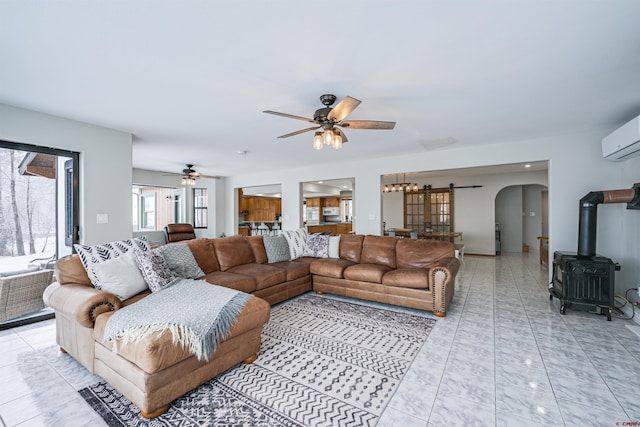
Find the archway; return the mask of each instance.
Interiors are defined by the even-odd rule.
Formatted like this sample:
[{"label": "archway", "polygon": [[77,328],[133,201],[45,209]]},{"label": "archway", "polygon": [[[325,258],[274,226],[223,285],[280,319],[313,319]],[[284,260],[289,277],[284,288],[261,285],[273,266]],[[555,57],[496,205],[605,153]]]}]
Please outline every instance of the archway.
[{"label": "archway", "polygon": [[514,185],[505,187],[498,192],[495,198],[496,248],[497,255],[503,252],[526,252],[530,250],[537,252],[539,244],[538,236],[547,236],[548,224],[548,206],[547,197],[548,187],[537,184],[528,184],[526,185]]}]

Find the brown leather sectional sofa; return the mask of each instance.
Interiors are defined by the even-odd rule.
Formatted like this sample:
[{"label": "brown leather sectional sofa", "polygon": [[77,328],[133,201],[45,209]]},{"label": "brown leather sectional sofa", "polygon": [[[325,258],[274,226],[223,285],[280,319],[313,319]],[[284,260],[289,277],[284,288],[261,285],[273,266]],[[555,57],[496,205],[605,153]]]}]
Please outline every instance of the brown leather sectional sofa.
[{"label": "brown leather sectional sofa", "polygon": [[56,311],[57,341],[60,346],[93,373],[99,375],[140,408],[145,417],[155,417],[166,411],[170,402],[239,362],[251,363],[259,352],[262,327],[269,320],[270,306],[311,290],[349,296],[432,311],[439,316],[444,316],[454,293],[455,279],[460,263],[454,256],[453,244],[444,242],[364,235],[341,235],[338,258],[301,258],[291,261],[268,264],[262,236],[243,237],[239,235],[216,239],[198,239],[186,241],[205,276],[203,280],[258,296],[249,300],[231,331],[208,362],[198,360],[181,347],[172,344],[170,333],[155,335],[141,342],[118,346],[118,353],[113,352],[111,345],[101,342],[106,322],[115,311],[148,295],[148,290],[124,301],[111,294],[94,288],[77,255],[62,258],[56,265],[56,281],[46,289],[44,301]]}]

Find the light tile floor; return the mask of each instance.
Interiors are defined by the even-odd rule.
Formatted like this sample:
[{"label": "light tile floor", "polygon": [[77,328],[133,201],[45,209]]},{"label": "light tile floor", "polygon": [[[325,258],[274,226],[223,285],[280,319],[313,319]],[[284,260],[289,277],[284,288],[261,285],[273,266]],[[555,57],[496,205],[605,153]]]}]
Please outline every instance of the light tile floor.
[{"label": "light tile floor", "polygon": [[[548,270],[527,254],[505,254],[496,258],[467,256],[458,278],[454,300],[446,317],[439,320],[380,420],[378,426],[582,426],[614,426],[629,422],[640,422],[640,338],[624,326],[634,322],[614,318],[610,323],[604,316],[570,310],[564,316],[559,315],[559,301],[548,302]],[[99,426],[105,424],[76,392],[83,387],[98,380],[70,357],[60,353],[55,343],[55,323],[51,320],[0,332],[0,417],[5,426]]]}]

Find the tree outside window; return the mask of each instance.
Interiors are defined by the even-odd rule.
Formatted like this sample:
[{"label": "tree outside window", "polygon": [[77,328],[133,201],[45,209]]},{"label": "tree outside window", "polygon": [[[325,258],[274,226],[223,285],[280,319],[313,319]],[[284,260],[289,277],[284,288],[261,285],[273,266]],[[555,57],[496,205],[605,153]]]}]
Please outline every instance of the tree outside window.
[{"label": "tree outside window", "polygon": [[206,188],[193,188],[194,224],[194,228],[208,228],[208,197]]}]

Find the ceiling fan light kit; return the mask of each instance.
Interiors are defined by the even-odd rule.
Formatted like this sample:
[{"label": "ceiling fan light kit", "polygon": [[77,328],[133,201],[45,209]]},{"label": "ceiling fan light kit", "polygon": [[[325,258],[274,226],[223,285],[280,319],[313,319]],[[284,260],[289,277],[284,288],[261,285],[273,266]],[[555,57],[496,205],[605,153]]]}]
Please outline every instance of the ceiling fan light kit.
[{"label": "ceiling fan light kit", "polygon": [[183,177],[182,180],[182,185],[187,186],[195,186],[196,182],[197,181],[193,178],[187,177]]},{"label": "ceiling fan light kit", "polygon": [[[316,150],[322,149],[324,145],[328,145],[337,150],[342,148],[342,144],[347,142],[348,140],[344,132],[337,127],[357,129],[393,129],[395,126],[395,122],[374,121],[366,120],[359,120],[343,121],[362,102],[354,98],[348,96],[341,100],[335,107],[331,107],[336,100],[336,96],[331,94],[320,95],[320,100],[325,107],[316,110],[312,119],[268,110],[262,111],[266,113],[301,120],[315,124],[317,126],[304,129],[280,136],[277,138],[286,138],[310,131],[315,131],[312,147]],[[324,130],[316,131],[321,128]]]}]

